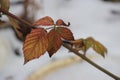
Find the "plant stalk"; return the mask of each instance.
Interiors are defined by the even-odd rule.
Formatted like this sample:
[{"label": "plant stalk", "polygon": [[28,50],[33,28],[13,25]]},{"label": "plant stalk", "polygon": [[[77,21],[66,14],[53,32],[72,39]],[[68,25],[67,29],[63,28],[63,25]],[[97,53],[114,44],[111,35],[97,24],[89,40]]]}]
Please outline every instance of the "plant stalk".
[{"label": "plant stalk", "polygon": [[72,52],[86,61],[95,67],[108,75],[116,80],[120,80],[120,77],[117,76],[105,69],[95,63],[89,59],[84,55],[80,53],[75,49],[74,49],[67,44],[65,43],[61,44],[66,48]]},{"label": "plant stalk", "polygon": [[13,14],[9,12],[1,7],[0,8],[0,12],[2,12],[2,13],[11,17],[22,23],[23,23],[28,26],[32,28],[34,27],[28,22],[20,18],[19,18]]},{"label": "plant stalk", "polygon": [[[65,43],[64,44],[64,41],[62,45],[66,48],[71,51],[75,54],[83,59],[95,67],[108,75],[116,80],[120,80],[120,77],[117,76],[108,71],[95,63],[89,59],[84,55],[83,55],[80,53],[75,49],[74,49]],[[33,25],[24,20],[16,16],[11,13],[0,7],[0,12],[2,12],[2,13],[11,17],[22,23],[27,25],[28,26],[32,28],[35,28],[32,26]]]}]

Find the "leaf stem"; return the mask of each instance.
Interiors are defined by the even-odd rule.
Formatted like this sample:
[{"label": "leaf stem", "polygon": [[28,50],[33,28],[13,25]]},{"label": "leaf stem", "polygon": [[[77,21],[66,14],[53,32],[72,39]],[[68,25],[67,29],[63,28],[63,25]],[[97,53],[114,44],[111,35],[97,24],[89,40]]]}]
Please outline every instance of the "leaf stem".
[{"label": "leaf stem", "polygon": [[[120,80],[120,77],[117,76],[106,70],[95,63],[89,59],[85,56],[80,53],[75,49],[74,49],[63,42],[63,44],[62,45],[66,48],[71,51],[75,54],[83,59],[98,69],[110,76],[116,80]],[[27,25],[28,26],[32,28],[36,28],[32,26],[33,25],[24,20],[16,16],[11,13],[0,7],[0,12],[1,12],[13,18],[22,23]]]},{"label": "leaf stem", "polygon": [[44,28],[47,30],[52,29],[54,27],[50,27],[48,28]]},{"label": "leaf stem", "polygon": [[76,49],[74,49],[68,45],[64,43],[62,45],[66,48],[71,51],[75,54],[83,59],[98,69],[102,71],[108,75],[116,80],[120,80],[120,77],[117,76],[103,68],[95,63],[89,59],[83,54],[79,53]]}]

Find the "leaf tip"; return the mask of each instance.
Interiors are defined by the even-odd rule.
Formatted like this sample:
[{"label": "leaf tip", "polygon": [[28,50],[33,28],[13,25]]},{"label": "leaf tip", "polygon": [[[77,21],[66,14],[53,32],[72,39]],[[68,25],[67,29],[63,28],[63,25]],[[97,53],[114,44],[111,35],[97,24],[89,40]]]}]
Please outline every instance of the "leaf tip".
[{"label": "leaf tip", "polygon": [[23,65],[24,65],[30,61],[31,60],[28,60],[24,59],[24,61]]},{"label": "leaf tip", "polygon": [[50,53],[49,56],[51,58],[53,54],[51,55]]},{"label": "leaf tip", "polygon": [[56,25],[59,26],[70,26],[70,22],[69,21],[67,25],[62,19],[58,19],[56,22]]}]

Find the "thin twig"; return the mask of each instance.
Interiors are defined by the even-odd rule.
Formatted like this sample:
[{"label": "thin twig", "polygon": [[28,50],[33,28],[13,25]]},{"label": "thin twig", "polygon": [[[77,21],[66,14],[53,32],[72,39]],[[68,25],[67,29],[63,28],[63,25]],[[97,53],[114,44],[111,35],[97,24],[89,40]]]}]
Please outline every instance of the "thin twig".
[{"label": "thin twig", "polygon": [[34,27],[31,25],[31,24],[24,20],[20,18],[9,12],[1,7],[0,8],[0,12],[2,12],[2,13],[11,17],[17,20],[22,23],[23,23],[28,26],[32,28]]},{"label": "thin twig", "polygon": [[74,49],[66,44],[64,43],[63,42],[63,46],[72,52],[86,61],[98,69],[102,71],[116,80],[120,80],[120,77],[117,76],[103,68],[92,61],[82,54],[80,53],[75,49]]}]

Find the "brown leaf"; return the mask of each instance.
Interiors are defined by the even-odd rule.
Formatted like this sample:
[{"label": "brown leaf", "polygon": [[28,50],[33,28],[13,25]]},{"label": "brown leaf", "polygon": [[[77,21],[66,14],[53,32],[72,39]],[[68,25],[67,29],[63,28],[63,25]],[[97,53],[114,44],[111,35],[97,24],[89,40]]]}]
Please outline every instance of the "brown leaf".
[{"label": "brown leaf", "polygon": [[70,26],[70,24],[69,21],[67,25],[62,19],[58,19],[56,22],[56,25],[59,26]]},{"label": "brown leaf", "polygon": [[70,29],[63,27],[57,27],[57,31],[63,39],[70,41],[74,40],[74,38],[73,34]]},{"label": "brown leaf", "polygon": [[33,26],[50,26],[54,25],[54,22],[52,18],[48,16],[44,17],[40,19],[33,24]]},{"label": "brown leaf", "polygon": [[24,55],[24,59],[25,59],[24,63],[26,63],[31,60],[37,58],[38,58],[45,53],[48,47],[48,44],[47,33],[43,28],[40,28],[32,30],[30,34],[28,34],[24,43],[23,47]]},{"label": "brown leaf", "polygon": [[9,10],[10,2],[9,0],[0,0],[0,4],[2,7],[3,8],[6,10]]},{"label": "brown leaf", "polygon": [[1,20],[0,21],[0,29],[4,24],[5,26],[6,22]]},{"label": "brown leaf", "polygon": [[105,53],[107,53],[107,49],[99,42],[98,41],[94,41],[93,48],[97,53],[104,57],[105,57]]},{"label": "brown leaf", "polygon": [[57,50],[61,47],[62,43],[61,37],[60,36],[56,29],[55,28],[51,30],[48,34],[48,38],[49,44],[48,51],[50,58],[56,51],[57,53]]},{"label": "brown leaf", "polygon": [[20,29],[20,27],[17,22],[16,20],[9,16],[8,17],[12,25],[16,32],[18,37],[21,39],[25,38],[23,36],[23,34],[17,29]]}]

